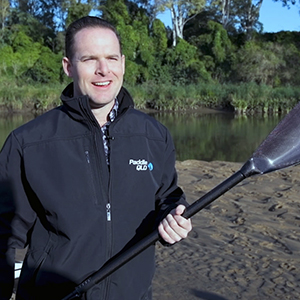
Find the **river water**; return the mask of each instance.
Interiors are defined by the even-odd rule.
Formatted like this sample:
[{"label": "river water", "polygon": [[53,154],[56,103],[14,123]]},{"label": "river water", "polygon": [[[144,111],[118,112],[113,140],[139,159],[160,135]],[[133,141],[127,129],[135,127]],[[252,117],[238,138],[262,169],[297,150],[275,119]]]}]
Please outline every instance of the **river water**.
[{"label": "river water", "polygon": [[[177,154],[177,160],[184,161],[182,160],[193,159],[209,161],[219,160],[220,161],[245,162],[280,120],[283,116],[235,116],[233,113],[205,111],[194,111],[183,113],[151,113],[151,115],[162,123],[169,129],[174,140]],[[0,145],[1,147],[10,131],[35,117],[32,115],[25,115],[17,114],[6,117],[2,116],[0,119]]]}]

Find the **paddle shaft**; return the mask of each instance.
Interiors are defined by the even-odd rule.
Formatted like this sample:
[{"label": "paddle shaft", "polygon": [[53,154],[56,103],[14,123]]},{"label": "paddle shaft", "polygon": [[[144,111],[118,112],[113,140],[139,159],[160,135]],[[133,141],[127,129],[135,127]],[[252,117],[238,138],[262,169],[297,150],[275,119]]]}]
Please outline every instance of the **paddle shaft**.
[{"label": "paddle shaft", "polygon": [[[74,298],[78,297],[92,287],[101,281],[135,257],[147,248],[155,243],[160,237],[157,229],[139,242],[115,258],[113,258],[106,264],[100,269],[75,288],[75,290],[64,298],[62,300],[74,299]],[[230,189],[247,177],[240,171],[238,171],[217,186],[209,192],[196,201],[187,208],[183,215],[184,217],[189,218],[194,215],[212,202],[225,193]]]}]

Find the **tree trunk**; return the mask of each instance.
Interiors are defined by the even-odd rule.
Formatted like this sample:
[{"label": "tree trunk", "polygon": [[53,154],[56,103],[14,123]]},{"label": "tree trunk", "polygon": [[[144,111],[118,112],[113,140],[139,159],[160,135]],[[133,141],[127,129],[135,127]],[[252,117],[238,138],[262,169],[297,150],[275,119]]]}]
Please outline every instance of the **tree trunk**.
[{"label": "tree trunk", "polygon": [[225,29],[226,29],[227,25],[228,25],[230,10],[230,4],[231,0],[222,0],[222,24]]},{"label": "tree trunk", "polygon": [[172,26],[173,42],[173,47],[176,47],[177,41],[177,27],[176,16],[176,12],[174,6],[172,5],[171,9],[169,10],[171,10]]},{"label": "tree trunk", "polygon": [[257,21],[259,17],[259,12],[263,2],[263,0],[260,0],[257,4],[253,5],[252,3],[249,7],[247,18],[245,26],[248,41],[250,39],[251,39],[253,28],[254,25]]},{"label": "tree trunk", "polygon": [[177,38],[179,38],[183,39],[183,34],[184,20],[182,10],[181,12],[179,8],[176,9],[174,5],[172,5],[170,9],[171,11],[172,24],[173,40],[173,46],[174,48],[177,44]]}]

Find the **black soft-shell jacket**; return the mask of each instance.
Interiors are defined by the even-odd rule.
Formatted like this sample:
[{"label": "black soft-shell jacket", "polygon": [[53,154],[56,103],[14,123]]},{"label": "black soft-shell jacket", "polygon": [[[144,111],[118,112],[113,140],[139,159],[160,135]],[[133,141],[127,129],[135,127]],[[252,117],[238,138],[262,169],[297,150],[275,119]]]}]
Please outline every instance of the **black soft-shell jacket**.
[{"label": "black soft-shell jacket", "polygon": [[[149,116],[134,109],[132,99],[123,87],[118,95],[119,107],[119,114],[109,128],[110,148],[110,167],[106,164],[101,130],[91,111],[87,97],[72,98],[72,84],[62,94],[63,105],[50,111],[13,131],[8,138],[0,155],[0,300],[9,299],[12,292],[14,249],[29,246],[20,278],[17,296],[17,300],[49,299],[53,300],[62,298],[71,292],[73,288],[98,269],[111,257],[127,248],[153,229],[169,209],[185,201],[182,191],[177,185],[176,181],[174,145],[166,128]],[[154,271],[154,246],[152,246],[89,291],[83,299],[96,300],[120,300],[151,299],[151,282]]]}]

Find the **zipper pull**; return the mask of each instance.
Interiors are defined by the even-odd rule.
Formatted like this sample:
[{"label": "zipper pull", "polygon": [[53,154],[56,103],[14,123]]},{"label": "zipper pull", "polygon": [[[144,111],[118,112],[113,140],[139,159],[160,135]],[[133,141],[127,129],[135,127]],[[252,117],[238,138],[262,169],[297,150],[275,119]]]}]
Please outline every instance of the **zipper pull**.
[{"label": "zipper pull", "polygon": [[90,163],[90,160],[89,151],[85,151],[85,152],[87,163]]},{"label": "zipper pull", "polygon": [[110,203],[107,203],[106,206],[107,220],[107,221],[111,221],[111,207]]}]

